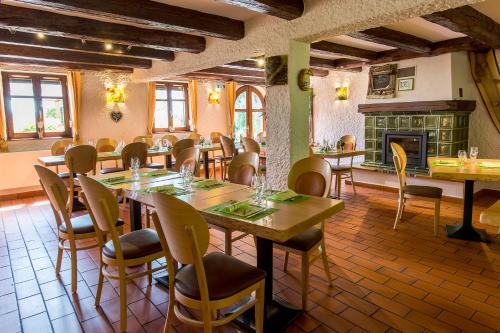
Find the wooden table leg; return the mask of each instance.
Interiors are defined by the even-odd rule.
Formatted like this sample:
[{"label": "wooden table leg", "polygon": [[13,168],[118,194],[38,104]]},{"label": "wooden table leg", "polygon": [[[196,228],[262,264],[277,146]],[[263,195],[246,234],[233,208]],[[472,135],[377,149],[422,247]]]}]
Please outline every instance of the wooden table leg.
[{"label": "wooden table leg", "polygon": [[446,228],[448,237],[466,240],[482,242],[489,242],[486,234],[483,230],[479,230],[475,229],[472,225],[473,197],[474,180],[466,180],[464,184],[464,196],[463,219],[463,223],[460,225],[447,225]]},{"label": "wooden table leg", "polygon": [[209,153],[208,151],[204,151],[203,154],[204,166],[205,174],[205,178],[208,179],[210,178],[209,165]]},{"label": "wooden table leg", "polygon": [[[303,311],[292,306],[285,301],[273,296],[273,241],[266,239],[257,237],[257,266],[266,272],[265,285],[264,333],[277,333],[285,331],[297,319],[303,314]],[[254,319],[254,307],[236,319],[235,323],[243,327],[248,330],[255,330]]]}]

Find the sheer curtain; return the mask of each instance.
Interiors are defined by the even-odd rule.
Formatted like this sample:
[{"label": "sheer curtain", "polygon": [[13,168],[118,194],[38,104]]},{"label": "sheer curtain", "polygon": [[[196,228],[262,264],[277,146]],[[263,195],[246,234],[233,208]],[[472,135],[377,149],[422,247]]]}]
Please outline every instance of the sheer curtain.
[{"label": "sheer curtain", "polygon": [[[198,85],[198,80],[190,80],[188,84],[189,104],[191,115],[191,119],[192,125],[196,131],[197,127],[197,107]],[[193,128],[190,129],[193,130]]]},{"label": "sheer curtain", "polygon": [[154,122],[155,107],[156,101],[156,82],[149,82],[148,85],[148,99],[147,103],[148,113],[147,132],[148,136],[153,134]]},{"label": "sheer curtain", "polygon": [[232,134],[234,131],[234,124],[235,110],[236,88],[236,82],[232,81],[225,83],[226,89],[228,106],[229,116],[229,125],[228,134]]},{"label": "sheer curtain", "polygon": [[71,87],[71,100],[72,106],[71,110],[72,116],[72,127],[73,139],[76,144],[79,140],[80,116],[81,109],[82,87],[82,76],[81,72],[77,72],[71,71],[69,75]]},{"label": "sheer curtain", "polygon": [[3,98],[3,90],[2,78],[0,74],[0,152],[5,152],[8,150],[7,141],[6,127],[5,114]]}]

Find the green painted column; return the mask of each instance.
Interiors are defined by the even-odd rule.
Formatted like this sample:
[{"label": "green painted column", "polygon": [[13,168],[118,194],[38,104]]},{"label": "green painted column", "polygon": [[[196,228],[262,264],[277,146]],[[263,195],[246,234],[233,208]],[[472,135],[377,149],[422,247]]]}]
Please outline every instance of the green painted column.
[{"label": "green painted column", "polygon": [[279,189],[285,189],[287,185],[287,179],[288,173],[293,163],[309,155],[308,145],[309,141],[309,129],[310,93],[299,88],[298,83],[299,74],[301,70],[309,67],[309,60],[310,44],[290,40],[289,44],[287,65],[288,79],[287,84],[268,86],[266,90],[267,134],[268,153],[267,158],[267,172],[268,178],[274,188]]}]

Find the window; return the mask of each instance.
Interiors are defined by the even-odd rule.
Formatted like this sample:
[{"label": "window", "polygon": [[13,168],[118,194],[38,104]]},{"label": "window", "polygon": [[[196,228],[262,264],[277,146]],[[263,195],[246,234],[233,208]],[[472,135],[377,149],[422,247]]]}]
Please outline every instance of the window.
[{"label": "window", "polygon": [[53,75],[47,74],[37,74],[17,73],[3,72],[3,85],[6,116],[8,137],[10,139],[27,138],[39,138],[38,131],[45,137],[66,137],[71,135],[69,114],[67,86],[66,76]]},{"label": "window", "polygon": [[154,132],[179,131],[185,131],[189,130],[189,111],[188,88],[187,84],[182,83],[162,82],[158,82],[156,85],[156,90],[155,94],[156,98],[154,121]]},{"label": "window", "polygon": [[256,87],[246,85],[239,88],[236,93],[235,108],[234,131],[235,137],[238,141],[241,136],[246,137],[257,138],[258,133],[265,131],[266,124],[265,120],[264,99],[262,94]]}]

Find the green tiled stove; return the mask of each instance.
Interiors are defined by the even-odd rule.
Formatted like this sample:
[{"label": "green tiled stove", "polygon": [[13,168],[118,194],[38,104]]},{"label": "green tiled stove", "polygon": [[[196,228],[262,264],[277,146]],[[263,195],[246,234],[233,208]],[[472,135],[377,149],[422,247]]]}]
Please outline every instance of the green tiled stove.
[{"label": "green tiled stove", "polygon": [[[358,111],[365,115],[365,160],[361,166],[374,167],[389,171],[394,169],[393,164],[384,164],[382,160],[383,138],[384,132],[414,132],[419,133],[428,132],[427,151],[427,156],[456,157],[459,149],[467,149],[468,143],[469,115],[475,110],[476,102],[465,100],[449,100],[447,101],[434,101],[391,103],[360,104]],[[409,167],[408,171],[416,173],[428,173],[428,169],[417,167]]]}]

